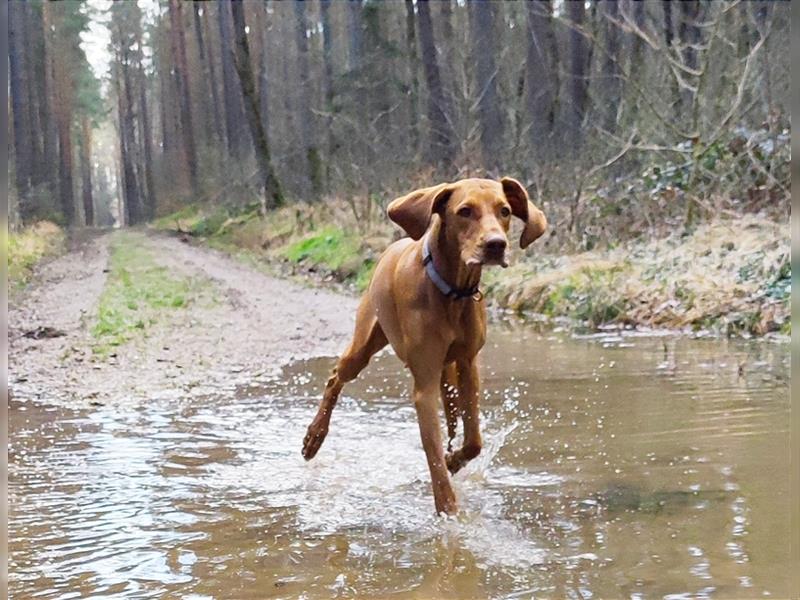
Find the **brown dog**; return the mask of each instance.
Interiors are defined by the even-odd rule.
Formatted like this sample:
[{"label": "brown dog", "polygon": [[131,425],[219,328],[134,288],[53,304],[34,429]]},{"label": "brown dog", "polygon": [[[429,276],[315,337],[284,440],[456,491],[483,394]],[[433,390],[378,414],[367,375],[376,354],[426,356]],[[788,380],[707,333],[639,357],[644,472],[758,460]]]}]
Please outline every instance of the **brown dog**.
[{"label": "brown dog", "polygon": [[[447,470],[454,474],[480,452],[482,443],[479,427],[479,377],[476,358],[486,338],[486,309],[478,286],[483,265],[506,265],[507,234],[512,215],[525,222],[520,244],[524,249],[546,230],[546,217],[529,199],[525,188],[515,179],[503,178],[500,182],[484,179],[469,179],[417,190],[390,203],[387,215],[410,235],[390,245],[381,257],[357,313],[354,337],[328,380],[318,412],[308,428],[303,445],[303,455],[308,461],[316,455],[328,432],[331,414],[344,383],[354,380],[376,352],[390,342],[398,358],[410,369],[414,380],[413,395],[423,445],[430,470],[437,513],[456,513],[457,505]],[[443,448],[437,407],[440,395],[444,405],[449,439],[447,456]],[[450,452],[459,415],[465,428],[463,448]]]}]

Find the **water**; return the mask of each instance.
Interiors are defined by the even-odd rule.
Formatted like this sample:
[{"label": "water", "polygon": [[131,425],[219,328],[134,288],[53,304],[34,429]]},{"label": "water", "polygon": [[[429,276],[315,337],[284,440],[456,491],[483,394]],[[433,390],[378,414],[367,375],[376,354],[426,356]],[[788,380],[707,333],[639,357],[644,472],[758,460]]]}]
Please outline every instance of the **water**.
[{"label": "water", "polygon": [[462,510],[457,518],[436,518],[414,410],[406,396],[409,380],[391,353],[380,354],[358,381],[346,387],[325,444],[314,462],[302,461],[300,446],[332,361],[316,360],[293,365],[268,386],[198,401],[156,401],[139,407],[79,409],[12,402],[9,407],[9,591],[14,598],[333,598],[337,597],[480,598],[740,598],[789,596],[789,347],[773,343],[607,335],[578,338],[494,325],[482,359],[484,452],[454,479]]}]

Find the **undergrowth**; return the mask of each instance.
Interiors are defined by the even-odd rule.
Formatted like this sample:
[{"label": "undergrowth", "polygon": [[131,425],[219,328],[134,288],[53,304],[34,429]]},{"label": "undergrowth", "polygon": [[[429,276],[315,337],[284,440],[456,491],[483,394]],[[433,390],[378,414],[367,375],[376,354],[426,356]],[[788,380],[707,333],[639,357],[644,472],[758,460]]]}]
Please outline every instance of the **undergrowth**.
[{"label": "undergrowth", "polygon": [[[492,305],[524,314],[537,313],[552,319],[566,318],[582,327],[597,328],[609,325],[712,331],[722,334],[762,335],[771,332],[790,333],[789,305],[791,272],[788,227],[767,217],[745,214],[733,219],[717,219],[659,238],[641,238],[595,247],[592,251],[564,254],[540,241],[527,251],[513,250],[509,269],[485,269],[482,281],[483,290]],[[180,216],[161,219],[161,224],[180,222],[179,229],[254,264],[287,275],[299,275],[327,285],[335,281],[356,292],[366,289],[379,255],[399,233],[379,209],[360,213],[343,200],[323,203],[291,205],[262,217],[254,207],[197,209]],[[517,223],[508,237],[519,235]],[[375,214],[374,223],[362,215]]]},{"label": "undergrowth", "polygon": [[65,244],[65,234],[59,226],[49,221],[40,221],[21,231],[8,233],[7,237],[4,236],[4,247],[7,255],[8,267],[8,282],[10,290],[17,290],[23,287],[30,279],[37,264],[46,257],[55,255],[63,251]]},{"label": "undergrowth", "polygon": [[218,207],[203,209],[192,207],[160,218],[153,223],[156,228],[179,231],[256,266],[270,266],[284,274],[310,276],[330,282],[337,282],[355,291],[362,291],[368,285],[379,253],[390,241],[390,227],[376,226],[365,233],[364,227],[354,220],[347,206],[320,206],[296,205],[283,208],[262,217],[254,204],[240,207]]}]

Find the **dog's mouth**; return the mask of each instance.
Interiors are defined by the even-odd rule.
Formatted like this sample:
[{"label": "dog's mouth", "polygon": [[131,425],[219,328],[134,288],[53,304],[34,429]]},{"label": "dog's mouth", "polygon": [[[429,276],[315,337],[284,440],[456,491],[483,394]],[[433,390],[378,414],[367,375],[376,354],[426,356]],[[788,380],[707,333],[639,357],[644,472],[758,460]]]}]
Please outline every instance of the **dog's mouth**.
[{"label": "dog's mouth", "polygon": [[497,253],[485,253],[483,263],[485,265],[498,265],[504,268],[508,267],[508,261],[507,263],[505,252],[501,252]]},{"label": "dog's mouth", "polygon": [[482,256],[478,257],[473,256],[465,261],[468,266],[500,266],[504,268],[508,267],[508,264],[505,251],[501,252],[483,252]]}]

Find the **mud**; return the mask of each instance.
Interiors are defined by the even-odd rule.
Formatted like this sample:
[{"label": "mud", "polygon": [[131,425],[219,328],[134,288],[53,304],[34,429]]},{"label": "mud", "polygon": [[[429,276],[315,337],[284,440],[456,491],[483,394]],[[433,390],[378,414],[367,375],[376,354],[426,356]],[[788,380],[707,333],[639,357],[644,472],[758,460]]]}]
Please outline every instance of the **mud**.
[{"label": "mud", "polygon": [[[183,309],[172,312],[147,331],[145,336],[121,346],[105,359],[93,355],[91,331],[108,269],[110,233],[96,234],[83,233],[71,241],[69,252],[39,267],[28,289],[13,299],[9,309],[9,382],[12,395],[19,399],[47,398],[48,402],[67,402],[73,405],[120,403],[130,404],[163,397],[180,399],[206,395],[267,379],[292,360],[335,354],[342,349],[351,330],[357,300],[270,276],[213,250],[188,245],[175,238],[149,233],[140,237],[161,264],[177,274],[203,278],[211,282],[205,292],[214,302],[193,302]],[[47,328],[64,333],[58,337],[38,337],[25,334]]]}]

